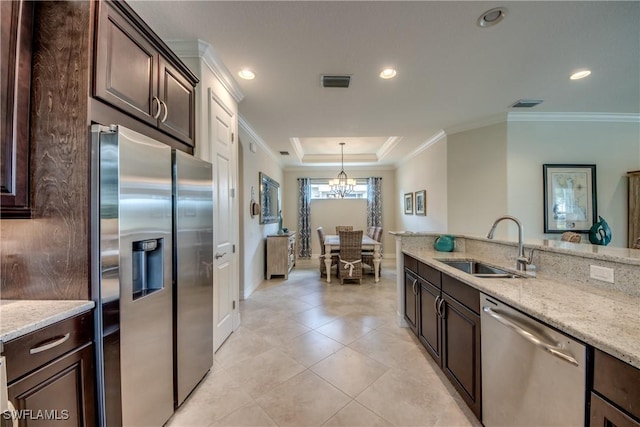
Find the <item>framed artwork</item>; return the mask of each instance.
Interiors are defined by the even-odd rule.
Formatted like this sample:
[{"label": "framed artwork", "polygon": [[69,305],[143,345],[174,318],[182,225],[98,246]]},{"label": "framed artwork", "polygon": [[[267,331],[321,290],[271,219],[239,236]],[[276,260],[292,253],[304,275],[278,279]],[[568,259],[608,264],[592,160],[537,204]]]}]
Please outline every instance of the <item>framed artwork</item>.
[{"label": "framed artwork", "polygon": [[543,164],[544,199],[544,233],[562,233],[566,231],[585,233],[592,227],[597,217],[596,198],[596,165],[590,164]]},{"label": "framed artwork", "polygon": [[415,192],[415,214],[417,215],[421,215],[426,216],[426,190],[423,190]]},{"label": "framed artwork", "polygon": [[407,214],[413,214],[413,193],[405,193],[404,196],[404,213]]}]

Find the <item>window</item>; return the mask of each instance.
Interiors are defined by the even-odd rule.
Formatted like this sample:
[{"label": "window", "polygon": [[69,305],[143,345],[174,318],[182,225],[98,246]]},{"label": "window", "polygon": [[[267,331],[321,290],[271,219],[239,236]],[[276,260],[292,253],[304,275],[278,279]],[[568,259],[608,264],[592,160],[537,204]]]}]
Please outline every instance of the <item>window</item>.
[{"label": "window", "polygon": [[[339,199],[339,197],[331,193],[329,182],[330,178],[318,178],[314,179],[311,179],[311,199]],[[356,179],[356,186],[353,192],[345,196],[345,198],[354,199],[367,199],[367,179],[362,178],[360,179]]]}]

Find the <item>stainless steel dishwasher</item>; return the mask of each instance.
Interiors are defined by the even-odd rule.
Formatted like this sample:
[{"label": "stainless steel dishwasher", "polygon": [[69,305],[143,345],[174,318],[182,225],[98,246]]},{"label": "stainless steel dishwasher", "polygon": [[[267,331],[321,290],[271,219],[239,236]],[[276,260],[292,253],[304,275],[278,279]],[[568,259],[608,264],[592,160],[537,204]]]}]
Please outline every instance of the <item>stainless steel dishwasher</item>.
[{"label": "stainless steel dishwasher", "polygon": [[563,426],[585,426],[586,347],[581,343],[553,329],[491,297],[481,293],[482,420],[485,427],[508,426]]}]

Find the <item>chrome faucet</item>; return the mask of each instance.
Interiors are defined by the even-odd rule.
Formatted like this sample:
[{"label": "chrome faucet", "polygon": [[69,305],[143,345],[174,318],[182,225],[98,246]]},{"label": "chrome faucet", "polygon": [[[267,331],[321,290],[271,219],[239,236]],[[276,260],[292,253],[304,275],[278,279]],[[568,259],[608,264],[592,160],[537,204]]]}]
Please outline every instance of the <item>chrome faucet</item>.
[{"label": "chrome faucet", "polygon": [[498,224],[503,220],[510,220],[515,222],[518,228],[518,256],[516,260],[516,267],[517,271],[527,271],[527,266],[532,263],[533,249],[531,253],[531,257],[526,257],[524,252],[523,233],[523,227],[520,221],[516,217],[508,215],[504,215],[496,219],[493,224],[487,236],[488,239],[493,239],[494,232]]}]

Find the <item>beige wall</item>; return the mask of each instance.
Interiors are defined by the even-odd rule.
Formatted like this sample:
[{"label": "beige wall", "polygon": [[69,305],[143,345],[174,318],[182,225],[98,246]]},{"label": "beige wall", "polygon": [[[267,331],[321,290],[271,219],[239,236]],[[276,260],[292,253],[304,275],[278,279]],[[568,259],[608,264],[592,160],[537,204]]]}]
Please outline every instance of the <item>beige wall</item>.
[{"label": "beige wall", "polygon": [[[505,122],[449,135],[447,139],[447,166],[448,232],[470,235],[486,235],[496,217],[508,213],[507,192],[507,129]],[[501,225],[496,232],[496,237],[505,237],[510,226]]]},{"label": "beige wall", "polygon": [[[317,256],[320,252],[316,228],[322,226],[327,234],[335,234],[335,225],[354,225],[355,229],[362,229],[366,231],[366,200],[347,200],[339,199],[335,200],[311,200],[311,240],[312,256]],[[372,176],[382,177],[383,223],[384,230],[382,239],[384,258],[393,258],[395,253],[395,241],[386,233],[393,230],[396,221],[395,202],[395,174],[393,170],[356,168],[345,167],[346,172],[350,178],[366,178]],[[284,174],[283,210],[284,226],[294,230],[298,230],[297,201],[297,178],[301,177],[318,178],[332,178],[340,171],[335,166],[325,168],[313,168],[313,170],[287,170]]]},{"label": "beige wall", "polygon": [[[260,284],[264,280],[265,270],[265,239],[267,235],[277,233],[278,229],[278,223],[260,224],[259,215],[251,217],[250,212],[251,190],[253,186],[255,200],[259,203],[259,171],[264,173],[281,184],[281,198],[283,194],[283,175],[282,170],[274,158],[258,143],[240,127],[240,148],[241,154],[239,195],[240,199],[240,239],[241,243],[240,248],[240,294],[243,299],[250,295]],[[250,152],[250,144],[254,144],[257,153]]]},{"label": "beige wall", "polygon": [[[448,188],[447,175],[447,141],[446,136],[441,139],[414,157],[400,164],[396,172],[396,190],[394,196],[395,207],[397,214],[397,220],[394,230],[442,232],[447,232],[447,192]],[[403,197],[405,193],[420,191],[426,189],[426,216],[404,214],[403,203]]]},{"label": "beige wall", "polygon": [[[507,164],[509,212],[522,220],[525,228],[525,237],[558,239],[558,234],[544,234],[542,168],[544,163],[571,164],[596,164],[597,211],[610,225],[612,232],[611,246],[626,247],[627,237],[627,183],[626,172],[640,169],[640,123],[582,122],[514,122],[510,121],[508,125],[508,147]],[[586,234],[582,241],[588,241]]]}]

